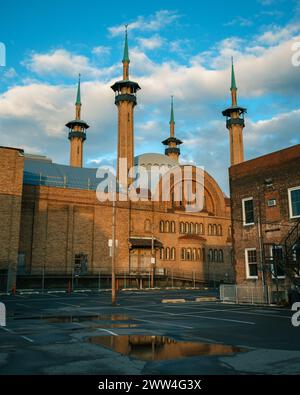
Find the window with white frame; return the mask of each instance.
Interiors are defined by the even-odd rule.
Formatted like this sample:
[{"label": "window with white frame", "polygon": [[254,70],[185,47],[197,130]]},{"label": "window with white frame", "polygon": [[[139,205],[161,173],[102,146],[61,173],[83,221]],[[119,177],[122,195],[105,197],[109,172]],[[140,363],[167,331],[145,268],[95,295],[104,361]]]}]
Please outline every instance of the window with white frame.
[{"label": "window with white frame", "polygon": [[272,262],[271,265],[271,271],[272,277],[273,279],[278,278],[285,278],[284,265],[283,247],[282,246],[272,245],[274,246],[270,246],[270,257]]},{"label": "window with white frame", "polygon": [[290,218],[300,218],[300,186],[297,187],[288,189],[288,192],[289,204]]},{"label": "window with white frame", "polygon": [[243,222],[244,226],[249,225],[253,225],[254,223],[254,209],[253,198],[251,197],[242,200],[243,219]]},{"label": "window with white frame", "polygon": [[248,279],[257,279],[258,277],[258,267],[257,256],[257,252],[255,248],[249,248],[245,250],[246,272],[246,275]]}]

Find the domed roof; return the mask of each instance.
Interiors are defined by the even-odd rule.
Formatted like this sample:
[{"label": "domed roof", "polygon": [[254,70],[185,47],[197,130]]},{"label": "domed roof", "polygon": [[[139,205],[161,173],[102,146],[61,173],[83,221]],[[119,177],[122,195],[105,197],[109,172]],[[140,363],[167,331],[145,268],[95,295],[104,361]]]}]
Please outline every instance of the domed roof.
[{"label": "domed roof", "polygon": [[152,166],[157,166],[161,167],[162,166],[166,166],[170,168],[178,165],[178,163],[167,156],[163,154],[153,153],[146,153],[135,157],[134,161],[136,165],[143,166],[147,168],[148,169]]}]

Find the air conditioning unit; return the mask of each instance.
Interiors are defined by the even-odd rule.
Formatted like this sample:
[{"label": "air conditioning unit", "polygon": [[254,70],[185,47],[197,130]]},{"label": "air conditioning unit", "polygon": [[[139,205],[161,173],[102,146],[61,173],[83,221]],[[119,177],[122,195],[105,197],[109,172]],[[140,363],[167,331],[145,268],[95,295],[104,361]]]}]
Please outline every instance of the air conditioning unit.
[{"label": "air conditioning unit", "polygon": [[268,207],[272,207],[276,206],[277,202],[276,204],[276,199],[270,199],[269,201],[268,199],[267,205],[268,203]]}]

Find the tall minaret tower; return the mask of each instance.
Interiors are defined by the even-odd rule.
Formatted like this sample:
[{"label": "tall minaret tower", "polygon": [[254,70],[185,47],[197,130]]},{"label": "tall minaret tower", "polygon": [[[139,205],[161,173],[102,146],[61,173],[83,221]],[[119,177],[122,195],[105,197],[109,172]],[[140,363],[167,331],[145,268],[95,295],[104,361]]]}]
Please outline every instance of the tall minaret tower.
[{"label": "tall minaret tower", "polygon": [[176,138],[175,135],[175,126],[174,113],[174,109],[173,96],[171,96],[171,112],[169,126],[170,124],[170,137],[163,141],[162,144],[163,144],[169,147],[165,149],[165,155],[169,156],[172,159],[178,162],[179,161],[180,149],[178,146],[183,143],[182,142],[182,141]]},{"label": "tall minaret tower", "polygon": [[80,79],[80,73],[79,75],[77,92],[77,96],[75,106],[75,120],[70,121],[66,125],[69,129],[69,133],[68,137],[70,141],[70,166],[75,167],[82,167],[83,161],[83,144],[86,139],[86,130],[90,127],[85,121],[81,120],[81,106],[82,106],[81,102]]},{"label": "tall minaret tower", "polygon": [[243,130],[245,126],[244,119],[244,114],[248,111],[244,108],[237,105],[237,90],[233,60],[232,58],[231,86],[231,98],[232,102],[231,106],[222,112],[223,115],[226,116],[226,126],[229,131],[230,139],[230,147],[231,165],[242,163],[244,160]]},{"label": "tall minaret tower", "polygon": [[128,34],[127,30],[128,24],[125,27],[125,39],[123,61],[122,59],[123,67],[123,78],[121,81],[117,81],[111,88],[115,93],[115,103],[118,108],[118,152],[117,175],[119,182],[120,159],[127,159],[127,176],[128,174],[128,170],[134,166],[134,108],[137,104],[136,93],[141,87],[135,82],[129,80],[129,65],[130,63],[128,45]]}]

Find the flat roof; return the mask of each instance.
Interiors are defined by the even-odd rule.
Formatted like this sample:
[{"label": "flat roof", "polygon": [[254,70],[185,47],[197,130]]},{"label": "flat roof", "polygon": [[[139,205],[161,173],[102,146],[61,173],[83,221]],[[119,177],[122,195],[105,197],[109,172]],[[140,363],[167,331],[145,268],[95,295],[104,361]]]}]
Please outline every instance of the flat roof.
[{"label": "flat roof", "polygon": [[261,170],[278,166],[283,165],[283,164],[300,158],[300,144],[299,144],[280,150],[249,160],[243,162],[239,164],[232,165],[229,169],[230,176],[236,176],[256,173]]}]

